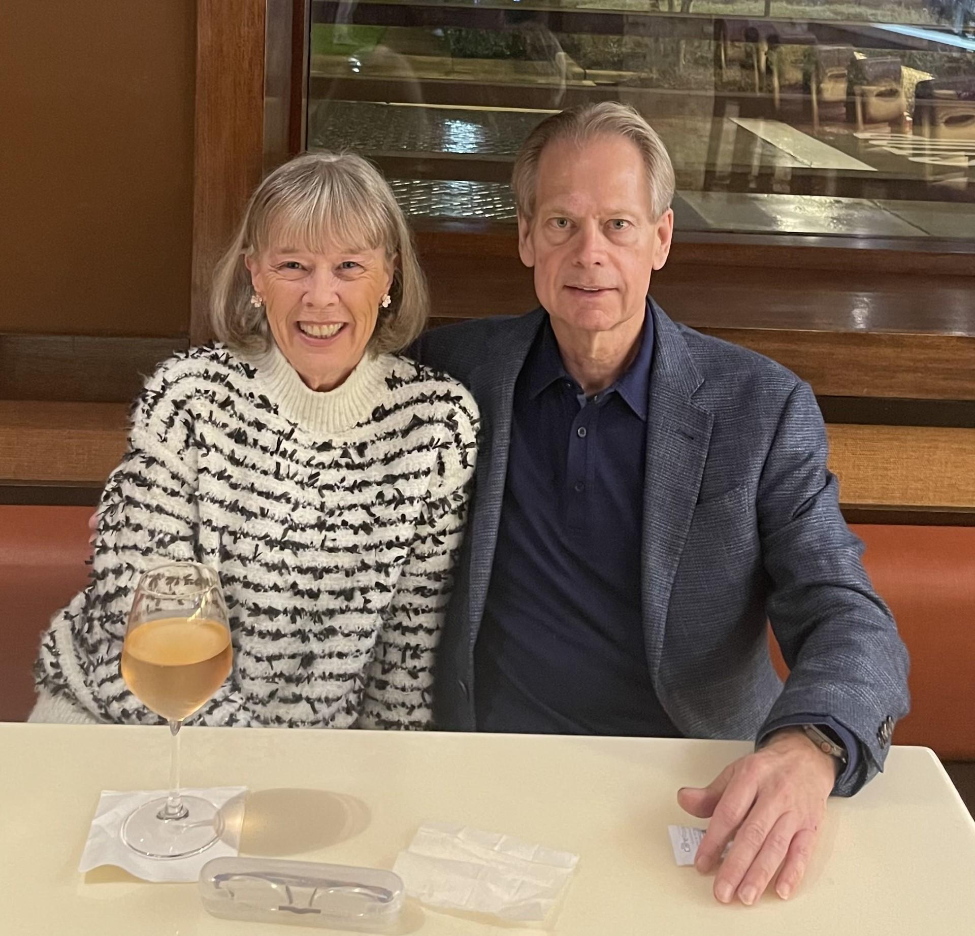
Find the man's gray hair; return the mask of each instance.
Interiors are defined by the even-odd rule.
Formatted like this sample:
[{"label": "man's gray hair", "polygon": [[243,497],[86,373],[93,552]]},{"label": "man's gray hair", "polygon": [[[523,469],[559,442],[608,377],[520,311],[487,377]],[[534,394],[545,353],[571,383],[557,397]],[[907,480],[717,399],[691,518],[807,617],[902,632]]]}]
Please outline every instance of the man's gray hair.
[{"label": "man's gray hair", "polygon": [[551,142],[566,141],[581,145],[599,136],[619,135],[633,142],[642,156],[646,169],[651,201],[652,218],[657,219],[670,207],[675,187],[674,169],[667,150],[659,136],[637,110],[627,105],[609,101],[569,108],[547,118],[535,127],[521,147],[513,168],[512,183],[519,215],[529,221],[535,212],[538,165],[543,151]]},{"label": "man's gray hair", "polygon": [[375,353],[396,352],[406,348],[423,331],[429,307],[426,283],[417,259],[410,230],[392,192],[378,170],[359,155],[318,152],[297,157],[272,172],[259,185],[248,204],[234,240],[215,270],[210,306],[211,326],[217,338],[236,348],[269,347],[270,333],[264,308],[251,305],[252,282],[244,260],[277,245],[322,252],[328,246],[357,250],[383,248],[390,263],[396,263],[389,308],[381,309],[369,346]]}]

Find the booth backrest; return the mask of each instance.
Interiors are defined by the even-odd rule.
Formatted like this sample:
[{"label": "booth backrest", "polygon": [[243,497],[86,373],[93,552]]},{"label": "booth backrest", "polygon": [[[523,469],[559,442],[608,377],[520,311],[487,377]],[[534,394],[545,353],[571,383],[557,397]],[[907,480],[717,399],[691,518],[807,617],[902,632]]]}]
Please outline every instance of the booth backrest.
[{"label": "booth backrest", "polygon": [[[911,655],[912,712],[896,727],[895,742],[927,745],[947,760],[975,760],[975,527],[858,525],[852,528],[866,543],[865,563],[879,592],[890,605]],[[87,583],[88,534],[87,520],[92,510],[85,507],[0,506],[0,607],[4,608],[0,678],[0,721],[25,719],[34,701],[31,670],[40,637],[52,614]]]}]

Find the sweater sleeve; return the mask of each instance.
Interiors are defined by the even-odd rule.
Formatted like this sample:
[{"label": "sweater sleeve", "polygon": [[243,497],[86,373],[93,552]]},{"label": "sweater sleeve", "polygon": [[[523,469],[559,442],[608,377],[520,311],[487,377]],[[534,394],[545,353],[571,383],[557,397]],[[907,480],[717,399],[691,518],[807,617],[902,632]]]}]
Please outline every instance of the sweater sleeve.
[{"label": "sweater sleeve", "polygon": [[128,614],[138,579],[144,570],[163,561],[195,559],[197,514],[195,501],[196,461],[179,381],[170,379],[165,363],[151,379],[134,405],[127,449],[120,465],[111,473],[100,500],[89,586],[56,615],[43,637],[34,673],[40,699],[30,717],[34,721],[159,722],[159,718],[145,708],[127,689],[118,670]]},{"label": "sweater sleeve", "polygon": [[411,548],[383,622],[373,658],[367,669],[363,708],[357,723],[359,727],[393,729],[423,729],[432,726],[432,688],[434,673],[434,659],[454,581],[454,573],[465,528],[473,482],[476,455],[478,422],[476,404],[464,393],[470,407],[456,413],[457,423],[453,439],[438,452],[437,470],[421,510]]}]

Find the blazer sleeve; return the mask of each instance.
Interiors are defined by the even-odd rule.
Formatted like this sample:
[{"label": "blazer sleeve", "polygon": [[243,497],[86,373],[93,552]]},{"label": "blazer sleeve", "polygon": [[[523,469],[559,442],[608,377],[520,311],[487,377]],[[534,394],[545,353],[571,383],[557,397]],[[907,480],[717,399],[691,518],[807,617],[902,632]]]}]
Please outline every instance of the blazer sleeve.
[{"label": "blazer sleeve", "polygon": [[843,779],[834,792],[850,796],[881,769],[889,747],[890,726],[909,711],[907,684],[908,656],[889,609],[873,589],[861,561],[864,545],[848,528],[839,508],[837,479],[827,468],[828,449],[824,422],[810,386],[799,381],[787,399],[762,470],[758,492],[758,515],[764,564],[770,583],[766,612],[791,674],[758,735],[760,739],[778,726],[796,722],[796,718],[812,711],[833,718],[858,738],[863,756],[855,776]]}]

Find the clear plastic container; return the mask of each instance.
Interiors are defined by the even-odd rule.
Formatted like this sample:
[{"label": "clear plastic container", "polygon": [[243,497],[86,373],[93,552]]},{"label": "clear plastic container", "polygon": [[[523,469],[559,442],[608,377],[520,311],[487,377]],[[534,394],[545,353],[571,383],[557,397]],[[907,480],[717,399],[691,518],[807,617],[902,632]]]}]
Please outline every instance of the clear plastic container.
[{"label": "clear plastic container", "polygon": [[388,870],[262,858],[223,857],[208,861],[201,870],[199,885],[204,907],[209,913],[222,918],[326,928],[339,928],[381,933],[397,923],[404,901],[404,885],[399,876]]}]

